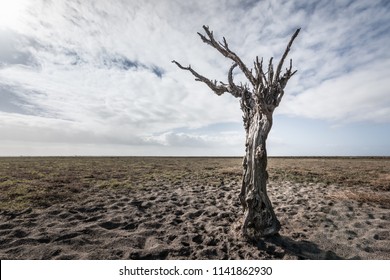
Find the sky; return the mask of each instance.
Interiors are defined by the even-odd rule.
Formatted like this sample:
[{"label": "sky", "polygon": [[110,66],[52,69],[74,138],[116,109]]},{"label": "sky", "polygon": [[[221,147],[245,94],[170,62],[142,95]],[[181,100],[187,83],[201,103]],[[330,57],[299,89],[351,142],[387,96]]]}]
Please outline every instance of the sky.
[{"label": "sky", "polygon": [[[232,62],[208,45],[203,43],[197,33],[203,31],[202,26],[207,24],[219,41],[225,37],[231,49],[251,68],[256,56],[279,61],[290,38],[297,28],[301,30],[289,54],[297,73],[290,79],[280,106],[275,110],[273,126],[267,141],[268,156],[390,156],[390,1],[366,0],[315,1],[297,0],[274,1],[232,0],[145,0],[141,1],[131,0],[0,0],[0,156],[243,156],[245,151],[245,137],[239,100],[227,93],[217,97],[205,84],[195,81],[191,74],[178,68],[170,62],[175,59],[185,66],[190,65],[201,74],[213,80],[227,82],[227,74]],[[234,81],[247,82],[239,70],[234,71]]]}]

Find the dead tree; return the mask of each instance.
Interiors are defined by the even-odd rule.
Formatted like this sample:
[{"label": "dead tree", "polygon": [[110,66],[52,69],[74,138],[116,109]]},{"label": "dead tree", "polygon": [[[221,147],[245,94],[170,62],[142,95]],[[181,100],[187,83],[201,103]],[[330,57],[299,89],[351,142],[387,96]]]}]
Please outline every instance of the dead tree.
[{"label": "dead tree", "polygon": [[[243,159],[243,174],[241,191],[239,197],[243,207],[244,215],[242,227],[242,232],[245,237],[254,238],[276,234],[280,229],[280,223],[275,214],[270,200],[267,194],[267,182],[268,178],[267,163],[266,140],[272,126],[274,109],[279,105],[284,93],[284,89],[288,81],[297,72],[292,70],[292,60],[290,59],[289,67],[282,74],[282,68],[291,46],[301,29],[296,30],[292,36],[282,57],[275,70],[273,66],[273,57],[269,61],[266,72],[263,69],[263,59],[256,58],[254,62],[254,74],[243,62],[230,48],[224,37],[222,43],[215,40],[213,33],[208,26],[203,26],[206,35],[198,33],[203,42],[214,48],[220,53],[234,62],[228,72],[228,83],[213,81],[201,75],[189,66],[184,67],[176,61],[172,61],[180,68],[191,72],[196,81],[200,81],[206,84],[215,94],[220,95],[227,92],[240,99],[240,103],[243,114],[243,119],[246,136],[246,154]],[[250,83],[237,85],[233,80],[233,70],[238,66]]]}]

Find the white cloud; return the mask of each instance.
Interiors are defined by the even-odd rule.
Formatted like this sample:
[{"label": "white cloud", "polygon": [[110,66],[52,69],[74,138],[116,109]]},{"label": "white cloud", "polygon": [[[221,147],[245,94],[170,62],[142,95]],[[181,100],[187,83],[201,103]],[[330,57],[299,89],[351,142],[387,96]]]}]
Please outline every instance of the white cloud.
[{"label": "white cloud", "polygon": [[173,146],[196,147],[218,147],[222,145],[226,147],[238,146],[236,145],[244,143],[243,132],[233,131],[227,131],[216,134],[189,133],[168,131],[157,135],[147,136],[143,139],[148,142],[152,144],[157,144],[167,146]]},{"label": "white cloud", "polygon": [[385,122],[390,123],[390,82],[388,77],[390,66],[390,60],[385,61],[365,66],[361,69],[324,81],[318,85],[305,90],[301,93],[295,96],[286,96],[284,102],[281,106],[279,113],[306,117],[316,119],[330,120],[339,123],[357,122],[361,121],[380,122]]},{"label": "white cloud", "polygon": [[[203,83],[195,82],[190,73],[181,70],[171,63],[172,58],[185,65],[190,64],[204,76],[224,81],[231,62],[203,43],[196,34],[204,23],[215,31],[216,38],[226,37],[230,46],[250,66],[256,55],[263,56],[266,61],[271,55],[278,61],[295,27],[303,27],[290,53],[298,72],[290,81],[283,101],[276,113],[335,121],[354,122],[359,121],[390,122],[388,85],[389,54],[384,46],[388,46],[389,11],[387,1],[311,1],[265,1],[121,1],[43,1],[25,2],[23,15],[16,24],[0,31],[0,40],[11,43],[0,48],[0,87],[8,89],[4,97],[9,105],[0,116],[5,134],[1,133],[0,140],[9,141],[57,142],[61,139],[69,143],[134,145],[139,151],[142,145],[165,145],[166,151],[174,152],[175,147],[213,147],[219,142],[243,151],[242,131],[219,131],[217,135],[210,132],[177,132],[177,128],[195,129],[222,122],[241,122],[238,100],[228,95],[217,97]],[[244,78],[238,72],[234,80],[239,81]],[[22,111],[24,116],[16,114]],[[135,149],[128,148],[134,154]]]}]

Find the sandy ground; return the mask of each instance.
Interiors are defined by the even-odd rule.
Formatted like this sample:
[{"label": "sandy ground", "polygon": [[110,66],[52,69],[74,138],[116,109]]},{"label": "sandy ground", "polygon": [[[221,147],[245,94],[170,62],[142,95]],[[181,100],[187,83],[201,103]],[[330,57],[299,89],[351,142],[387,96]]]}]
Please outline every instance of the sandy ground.
[{"label": "sandy ground", "polygon": [[173,185],[147,186],[138,191],[91,188],[85,191],[84,199],[55,205],[45,209],[30,209],[20,212],[0,211],[0,259],[7,259],[390,259],[390,209],[350,200],[339,187],[322,184],[270,183],[268,190],[277,215],[282,225],[281,235],[253,242],[246,242],[237,233],[242,214],[237,198],[240,187],[236,181],[224,184],[211,186],[184,184],[178,183]]}]

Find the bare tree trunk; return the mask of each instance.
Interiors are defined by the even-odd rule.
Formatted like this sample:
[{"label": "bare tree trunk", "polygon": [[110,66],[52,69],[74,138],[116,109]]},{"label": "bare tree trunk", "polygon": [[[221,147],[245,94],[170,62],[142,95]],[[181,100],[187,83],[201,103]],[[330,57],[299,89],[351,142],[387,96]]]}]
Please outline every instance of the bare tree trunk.
[{"label": "bare tree trunk", "polygon": [[272,126],[272,115],[268,115],[257,112],[250,121],[246,136],[246,154],[243,160],[243,177],[241,191],[239,197],[244,210],[244,218],[242,228],[243,235],[250,238],[255,238],[275,234],[280,230],[280,224],[275,214],[270,200],[267,194],[267,183],[268,179],[267,164],[266,139]]},{"label": "bare tree trunk", "polygon": [[[198,33],[203,42],[213,47],[224,56],[234,61],[228,72],[228,83],[213,81],[199,74],[189,66],[184,68],[180,63],[173,61],[179,68],[189,71],[195,76],[195,80],[205,83],[215,94],[220,95],[227,92],[240,99],[241,108],[243,112],[243,119],[246,132],[246,154],[243,160],[243,175],[241,191],[239,197],[244,210],[244,218],[242,228],[242,232],[245,237],[254,238],[275,234],[279,231],[281,226],[275,214],[267,194],[267,182],[268,178],[267,163],[266,140],[272,126],[272,115],[274,110],[279,104],[284,94],[284,89],[288,81],[297,71],[292,71],[292,61],[282,76],[281,71],[291,46],[301,29],[297,29],[291,38],[283,55],[278,64],[275,73],[273,66],[273,57],[269,61],[267,72],[263,71],[263,60],[256,57],[254,64],[255,73],[245,65],[239,57],[231,50],[225,38],[222,43],[215,40],[213,33],[207,26],[203,26],[206,35]],[[233,70],[238,66],[249,82],[252,89],[247,84],[236,85],[233,80]]]}]

